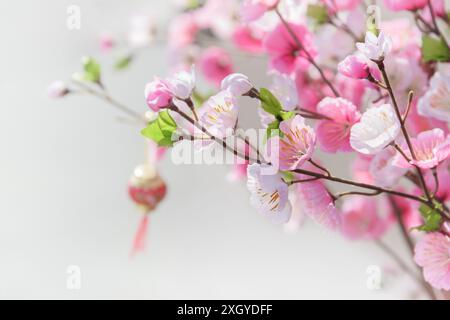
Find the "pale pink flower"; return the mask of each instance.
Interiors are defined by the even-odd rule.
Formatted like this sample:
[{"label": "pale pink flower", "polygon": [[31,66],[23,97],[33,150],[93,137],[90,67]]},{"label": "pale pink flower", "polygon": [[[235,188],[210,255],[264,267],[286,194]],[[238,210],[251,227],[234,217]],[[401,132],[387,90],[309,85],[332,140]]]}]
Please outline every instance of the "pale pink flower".
[{"label": "pale pink flower", "polygon": [[369,67],[366,62],[361,58],[355,55],[351,55],[346,57],[343,61],[339,63],[338,67],[338,71],[342,74],[348,77],[356,79],[366,79],[369,75]]},{"label": "pale pink flower", "polygon": [[115,41],[113,37],[110,34],[106,33],[102,33],[99,38],[100,49],[103,53],[107,53],[111,51],[111,50],[115,45]]},{"label": "pale pink flower", "polygon": [[393,11],[400,11],[405,10],[414,11],[419,9],[423,9],[426,5],[427,7],[428,0],[384,0],[384,2],[387,8]]},{"label": "pale pink flower", "polygon": [[64,96],[70,92],[70,91],[66,82],[62,81],[54,81],[48,86],[47,91],[47,95],[51,98],[59,98]]},{"label": "pale pink flower", "polygon": [[346,199],[343,205],[341,218],[342,222],[342,233],[348,238],[352,240],[363,239],[379,239],[386,231],[390,223],[389,217],[380,217],[377,211],[381,211],[376,199],[362,196],[353,196],[347,199]]},{"label": "pale pink flower", "polygon": [[302,70],[298,69],[295,73],[295,81],[297,90],[297,94],[299,99],[299,103],[302,107],[311,111],[316,111],[316,106],[324,96],[325,86],[326,86],[323,81],[318,80],[310,78],[308,74]]},{"label": "pale pink flower", "polygon": [[[341,223],[340,212],[336,207],[332,198],[323,181],[319,180],[316,181],[304,182],[297,184],[298,196],[302,211],[317,223],[327,228],[334,230],[338,229]],[[301,180],[312,178],[309,176],[299,174],[295,176],[296,179]],[[313,171],[317,171],[317,169],[311,165],[307,164],[304,169]]]},{"label": "pale pink flower", "polygon": [[291,76],[274,71],[271,75],[272,75],[272,83],[270,87],[271,91],[278,99],[281,103],[284,110],[291,111],[297,108],[298,104],[298,98],[296,86],[294,81]]},{"label": "pale pink flower", "polygon": [[224,90],[228,90],[233,96],[237,97],[243,95],[247,93],[253,88],[253,84],[252,84],[247,76],[243,74],[239,73],[233,73],[224,78],[221,83],[221,89]]},{"label": "pale pink flower", "polygon": [[330,8],[333,12],[340,11],[350,11],[356,8],[361,2],[361,0],[325,0],[325,3],[329,9]]},{"label": "pale pink flower", "polygon": [[379,152],[396,139],[396,138],[400,131],[400,123],[391,105],[385,104],[378,107],[373,107],[367,110],[362,116],[360,122],[355,124],[351,129],[350,139],[350,143],[353,149],[364,154],[375,154]]},{"label": "pale pink flower", "polygon": [[212,134],[217,137],[224,138],[232,134],[236,125],[238,114],[238,109],[235,97],[230,92],[225,90],[226,91],[221,91],[207,100],[199,111],[200,123]]},{"label": "pale pink flower", "polygon": [[165,108],[169,106],[173,97],[173,95],[169,89],[165,81],[155,77],[154,80],[147,84],[145,88],[145,97],[147,104],[153,111],[158,112],[161,108]]},{"label": "pale pink flower", "polygon": [[308,29],[303,25],[291,23],[289,24],[294,33],[301,43],[302,47],[298,46],[298,45],[286,28],[281,22],[272,32],[267,35],[264,41],[264,46],[270,58],[270,63],[273,68],[282,73],[290,74],[298,67],[304,67],[310,65],[305,58],[304,50],[308,51],[311,56],[316,57],[317,53],[312,40],[312,36]]},{"label": "pale pink flower", "polygon": [[305,124],[305,119],[299,115],[297,115],[291,119],[281,122],[279,127],[284,136],[280,137],[274,137],[270,140],[275,140],[268,143],[271,149],[270,152],[270,156],[274,163],[278,163],[279,159],[279,166],[281,170],[294,170],[301,167],[306,161],[310,159],[314,150],[316,139],[313,129]]},{"label": "pale pink flower", "polygon": [[430,83],[430,87],[426,94],[419,100],[418,107],[418,111],[420,115],[432,117],[439,120],[450,122],[450,78],[438,72],[432,77]]},{"label": "pale pink flower", "polygon": [[181,100],[189,99],[195,87],[195,82],[196,80],[194,66],[191,66],[191,70],[187,71],[183,70],[176,73],[172,76],[168,78],[164,81],[173,96]]},{"label": "pale pink flower", "polygon": [[264,34],[262,31],[258,33],[258,30],[247,25],[241,25],[236,27],[233,33],[232,38],[233,43],[240,49],[249,53],[258,54],[263,52],[263,43],[262,41]]},{"label": "pale pink flower", "polygon": [[194,11],[196,23],[201,30],[208,29],[217,37],[221,39],[229,39],[233,32],[235,25],[236,15],[239,5],[238,1],[234,0],[229,0],[225,1],[221,0],[207,0],[202,6]]},{"label": "pale pink flower", "polygon": [[266,12],[275,8],[278,4],[279,0],[244,0],[241,9],[241,18],[243,22],[249,22],[254,21],[262,17]]},{"label": "pale pink flower", "polygon": [[335,80],[335,84],[337,89],[341,94],[342,98],[344,98],[352,102],[357,108],[359,110],[362,105],[363,105],[366,92],[369,87],[370,87],[371,83],[367,81],[363,81],[347,77],[341,74],[337,74]]},{"label": "pale pink flower", "polygon": [[197,23],[195,15],[191,12],[187,12],[177,16],[175,19],[173,19],[170,25],[168,33],[168,42],[170,47],[179,48],[183,48],[193,43],[197,34],[199,27]]},{"label": "pale pink flower", "polygon": [[392,38],[392,50],[394,51],[407,50],[407,52],[412,53],[411,48],[418,48],[421,44],[421,33],[419,29],[412,23],[410,19],[404,18],[398,18],[400,19],[395,19],[381,22],[380,29],[387,35]]},{"label": "pale pink flower", "polygon": [[417,264],[423,268],[423,273],[425,280],[431,284],[435,288],[441,290],[450,290],[450,238],[439,232],[433,232],[425,235],[416,245],[414,259]]},{"label": "pale pink flower", "polygon": [[198,64],[201,71],[205,78],[216,86],[219,87],[222,80],[224,78],[233,72],[233,66],[230,55],[223,49],[218,47],[210,47],[203,52],[199,59]]},{"label": "pale pink flower", "polygon": [[306,216],[303,211],[301,199],[296,188],[291,188],[289,192],[288,198],[291,204],[292,209],[291,212],[291,217],[288,222],[284,226],[284,231],[287,233],[293,234],[297,232],[303,224],[305,220]]},{"label": "pale pink flower", "polygon": [[156,26],[154,18],[151,16],[139,14],[135,14],[132,18],[130,22],[130,29],[128,35],[128,42],[131,47],[135,48],[139,48],[148,46],[154,41],[156,34]]},{"label": "pale pink flower", "polygon": [[395,157],[394,164],[402,168],[409,168],[411,164],[416,165],[423,169],[428,169],[436,167],[440,163],[448,158],[450,154],[450,135],[446,136],[443,130],[437,128],[435,129],[419,133],[418,138],[411,138],[411,142],[416,156],[416,160],[412,159],[410,151],[405,142],[402,146],[405,155],[411,160],[408,164],[406,160],[399,152]]},{"label": "pale pink flower", "polygon": [[288,187],[279,174],[265,175],[263,171],[262,165],[256,164],[248,165],[247,174],[248,178],[247,183],[247,187],[251,194],[250,202],[260,213],[268,217],[275,223],[285,223],[290,219],[291,213],[291,206],[288,200]]},{"label": "pale pink flower", "polygon": [[371,161],[369,170],[376,184],[385,187],[392,187],[396,185],[401,177],[407,172],[407,169],[400,168],[394,165],[394,160],[396,157],[396,152],[394,148],[385,148],[373,157]]},{"label": "pale pink flower", "polygon": [[351,169],[352,175],[355,181],[370,184],[374,184],[374,178],[371,173],[370,171],[370,167],[373,156],[361,154],[358,154],[358,155],[355,159],[351,165]]},{"label": "pale pink flower", "polygon": [[317,105],[317,112],[329,118],[329,119],[320,121],[317,127],[317,138],[323,151],[334,153],[338,151],[351,151],[351,147],[349,141],[351,127],[360,120],[361,115],[357,110],[356,106],[346,99],[340,98],[332,98],[326,97]]},{"label": "pale pink flower", "polygon": [[391,51],[392,47],[392,41],[390,37],[386,35],[382,32],[377,36],[372,33],[369,30],[366,34],[364,43],[357,43],[356,45],[359,51],[365,55],[368,59],[373,60],[383,60],[386,55]]}]

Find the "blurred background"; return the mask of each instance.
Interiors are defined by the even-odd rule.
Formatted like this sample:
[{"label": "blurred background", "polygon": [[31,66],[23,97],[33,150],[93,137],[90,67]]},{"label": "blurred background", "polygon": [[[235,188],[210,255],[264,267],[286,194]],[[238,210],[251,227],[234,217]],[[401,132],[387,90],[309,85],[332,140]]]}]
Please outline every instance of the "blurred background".
[{"label": "blurred background", "polygon": [[[146,110],[143,94],[144,85],[155,75],[165,75],[169,70],[164,46],[156,46],[143,52],[126,71],[113,71],[111,58],[102,55],[98,47],[98,35],[104,30],[122,32],[128,28],[130,16],[136,12],[153,14],[163,26],[175,11],[171,1],[65,0],[17,0],[12,2],[0,1],[0,34],[2,40],[0,90],[0,140],[3,150],[0,155],[0,299],[299,299],[334,298],[376,299],[407,298],[417,290],[415,284],[398,270],[390,259],[371,242],[347,242],[338,234],[329,233],[308,220],[296,234],[286,233],[282,227],[272,224],[250,207],[245,183],[230,183],[225,178],[230,168],[226,166],[175,166],[167,156],[159,171],[168,184],[168,197],[151,217],[146,252],[131,259],[129,255],[133,237],[141,216],[127,196],[127,183],[134,167],[144,161],[144,144],[138,128],[117,121],[119,114],[102,101],[86,96],[71,96],[57,101],[47,98],[46,89],[52,80],[69,78],[72,73],[80,69],[80,58],[84,55],[94,56],[102,63],[104,83],[113,96],[141,113]],[[243,63],[236,57],[240,71],[252,75],[257,85],[264,83],[261,74],[266,62]],[[67,9],[71,4],[81,7],[81,29],[71,31],[66,27]],[[367,285],[369,268],[374,265],[381,267],[383,284],[381,290],[371,290]],[[386,239],[402,257],[409,260],[408,251],[394,226]],[[70,265],[79,266],[81,273],[81,289],[72,291],[66,286]],[[344,168],[345,159],[338,159],[334,168],[342,177],[348,175]],[[257,115],[251,105],[243,113],[248,122]]]}]

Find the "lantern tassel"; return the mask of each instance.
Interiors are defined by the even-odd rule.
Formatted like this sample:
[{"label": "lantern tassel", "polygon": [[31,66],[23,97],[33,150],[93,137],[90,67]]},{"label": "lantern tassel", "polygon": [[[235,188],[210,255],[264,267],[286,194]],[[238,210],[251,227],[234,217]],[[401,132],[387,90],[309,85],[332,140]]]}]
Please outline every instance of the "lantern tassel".
[{"label": "lantern tassel", "polygon": [[131,253],[131,257],[132,257],[140,251],[144,251],[145,249],[145,245],[147,234],[149,219],[149,215],[145,214],[142,218],[140,222],[134,238],[133,245]]}]

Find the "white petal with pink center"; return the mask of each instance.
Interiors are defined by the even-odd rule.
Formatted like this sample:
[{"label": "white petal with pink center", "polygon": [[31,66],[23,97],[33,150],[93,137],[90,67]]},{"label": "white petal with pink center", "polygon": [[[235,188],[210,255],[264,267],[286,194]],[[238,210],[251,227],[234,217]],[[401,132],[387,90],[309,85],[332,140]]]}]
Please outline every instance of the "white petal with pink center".
[{"label": "white petal with pink center", "polygon": [[316,137],[313,129],[305,124],[304,118],[298,115],[293,118],[280,123],[280,130],[283,134],[281,138],[275,137],[270,140],[270,157],[274,163],[279,163],[280,169],[283,170],[294,170],[300,168],[305,162],[311,158],[316,142]]},{"label": "white petal with pink center", "polygon": [[364,154],[375,154],[379,152],[396,139],[397,136],[400,130],[400,124],[398,119],[392,106],[388,104],[385,104],[378,107],[372,107],[365,112],[361,118],[360,122],[355,124],[351,129],[350,139],[350,143],[353,149]]},{"label": "white petal with pink center", "polygon": [[450,78],[438,72],[432,77],[430,83],[430,87],[426,94],[419,100],[418,107],[418,113],[424,116],[432,117],[439,120],[450,122]]},{"label": "white petal with pink center", "polygon": [[235,98],[228,90],[224,90],[213,96],[208,99],[199,111],[200,123],[213,135],[220,138],[224,138],[233,134],[234,128],[235,128],[238,116],[238,109]]},{"label": "white petal with pink center", "polygon": [[251,194],[250,202],[260,213],[268,217],[275,223],[284,223],[288,222],[291,216],[291,206],[288,200],[288,187],[281,177],[278,173],[270,175],[265,174],[264,169],[267,169],[258,164],[253,164],[248,166],[247,173],[247,187]]}]

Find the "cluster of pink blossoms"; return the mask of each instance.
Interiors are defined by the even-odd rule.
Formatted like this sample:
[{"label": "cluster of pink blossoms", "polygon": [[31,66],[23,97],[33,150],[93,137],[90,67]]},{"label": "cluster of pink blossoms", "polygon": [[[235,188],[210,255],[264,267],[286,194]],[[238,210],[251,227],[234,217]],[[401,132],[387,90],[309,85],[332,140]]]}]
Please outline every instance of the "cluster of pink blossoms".
[{"label": "cluster of pink blossoms", "polygon": [[[422,62],[421,36],[426,30],[421,24],[414,26],[406,18],[382,22],[376,31],[365,31],[361,1],[324,1],[317,4],[328,17],[318,27],[327,31],[313,34],[305,3],[299,1],[247,0],[234,8],[241,18],[238,22],[223,12],[233,12],[233,5],[211,0],[201,7],[183,14],[179,19],[190,21],[179,25],[170,42],[177,50],[202,43],[201,31],[207,29],[219,39],[229,38],[237,48],[251,55],[267,54],[269,74],[273,82],[268,91],[281,106],[281,110],[272,110],[263,92],[254,87],[246,75],[233,73],[231,54],[218,47],[210,47],[183,62],[189,64],[196,61],[198,70],[209,83],[222,90],[195,108],[191,98],[195,93],[194,74],[182,71],[164,80],[157,78],[146,86],[146,101],[152,110],[168,109],[183,130],[193,132],[193,127],[202,128],[206,140],[224,139],[234,134],[233,129],[238,122],[239,96],[245,96],[258,100],[262,127],[279,130],[277,134],[268,134],[268,140],[258,156],[252,153],[253,145],[242,154],[246,160],[245,164],[236,166],[242,176],[246,167],[247,185],[251,195],[251,205],[274,222],[291,224],[302,220],[298,215],[306,215],[330,229],[339,230],[350,239],[380,239],[397,219],[409,230],[417,229],[423,232],[416,247],[415,260],[423,269],[425,278],[434,288],[450,290],[450,245],[448,200],[450,141],[448,126],[450,118],[450,74],[444,61],[439,65]],[[338,181],[316,157],[316,149],[329,153],[356,152],[353,180]],[[411,11],[426,26],[428,21],[442,17],[443,7],[441,1],[397,1],[385,0],[386,7],[394,11]],[[335,195],[328,184],[329,180],[368,189],[372,192],[350,192]],[[429,225],[423,207],[439,217],[436,226]],[[331,35],[336,40],[324,51],[319,43]],[[211,13],[215,10],[222,12],[217,16]]]},{"label": "cluster of pink blossoms", "polygon": [[[408,13],[411,18],[396,18],[368,27],[364,2],[360,0],[229,0],[192,1],[171,23],[168,32],[169,57],[173,75],[165,78],[155,78],[145,86],[145,98],[148,106],[159,118],[149,124],[149,137],[165,146],[191,141],[202,150],[216,142],[244,160],[234,166],[233,178],[246,178],[252,206],[272,221],[291,227],[301,222],[305,216],[330,229],[340,232],[349,239],[379,240],[396,222],[415,238],[414,260],[422,268],[425,280],[437,289],[450,290],[450,134],[450,49],[442,29],[450,26],[443,0],[383,0],[384,7],[390,11]],[[230,146],[227,139],[236,136],[242,97],[256,101],[261,126],[268,131],[263,143],[255,145],[244,139],[241,146]],[[234,72],[239,68],[234,64],[236,48],[240,59],[267,59],[267,74],[272,82],[267,88],[256,88],[246,75]],[[318,150],[326,154],[353,153],[351,168],[352,179],[337,177],[327,169],[327,161],[318,160]],[[132,38],[135,42],[152,41],[154,27],[142,22]],[[198,89],[199,78],[219,92],[210,96]],[[55,83],[51,89],[52,96],[66,95],[68,90],[62,83]],[[332,190],[336,184],[348,186],[351,191],[340,193]],[[113,43],[109,38],[102,40],[103,47],[109,50]],[[178,137],[171,144],[165,138],[168,133]]]}]

